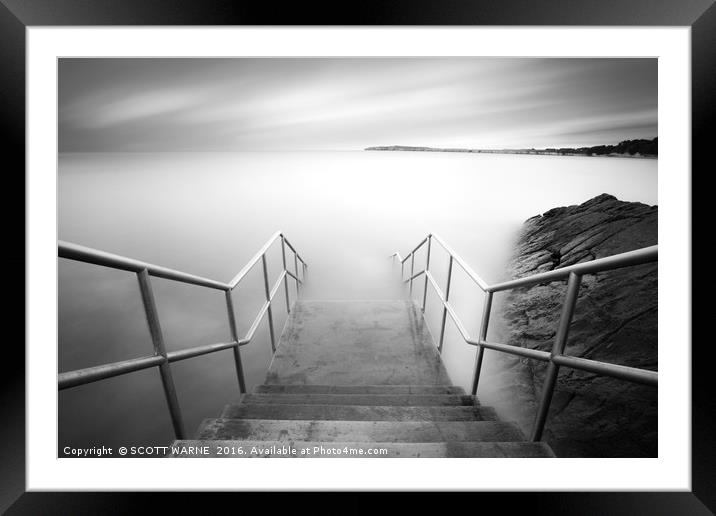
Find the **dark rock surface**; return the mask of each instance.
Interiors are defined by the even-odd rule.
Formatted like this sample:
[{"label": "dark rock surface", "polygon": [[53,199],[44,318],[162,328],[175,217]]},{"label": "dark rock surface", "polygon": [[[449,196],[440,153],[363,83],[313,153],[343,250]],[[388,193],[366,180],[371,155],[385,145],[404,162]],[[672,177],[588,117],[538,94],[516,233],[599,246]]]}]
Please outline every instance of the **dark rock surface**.
[{"label": "dark rock surface", "polygon": [[[632,457],[657,456],[657,389],[561,367],[544,435],[558,456],[605,457]],[[610,195],[603,194],[580,205],[556,208],[526,221],[519,237],[508,275],[516,278],[657,244],[657,207],[633,202],[623,202]],[[657,370],[657,264],[653,263],[591,275],[584,275],[566,350],[569,355],[653,370]],[[550,351],[558,324],[566,288],[566,280],[503,293],[501,333],[508,344]],[[500,359],[506,374],[516,376],[505,395],[521,401],[519,423],[530,431],[546,368],[545,363],[503,355]]]}]

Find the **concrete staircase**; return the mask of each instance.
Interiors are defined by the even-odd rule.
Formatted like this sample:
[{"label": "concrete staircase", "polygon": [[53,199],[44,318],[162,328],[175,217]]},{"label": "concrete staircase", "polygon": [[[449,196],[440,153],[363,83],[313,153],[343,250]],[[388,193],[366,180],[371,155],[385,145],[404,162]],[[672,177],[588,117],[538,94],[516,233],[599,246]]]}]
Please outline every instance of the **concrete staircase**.
[{"label": "concrete staircase", "polygon": [[[251,394],[243,394],[237,404],[227,404],[219,418],[204,419],[194,440],[175,441],[172,447],[175,451],[202,448],[211,456],[335,457],[554,457],[546,443],[529,443],[515,423],[499,421],[494,409],[481,405],[476,397],[467,395],[463,389],[452,385],[416,306],[404,301],[334,302],[299,301],[295,305],[270,366],[264,384],[256,386]],[[195,456],[176,452],[173,456]]]}]

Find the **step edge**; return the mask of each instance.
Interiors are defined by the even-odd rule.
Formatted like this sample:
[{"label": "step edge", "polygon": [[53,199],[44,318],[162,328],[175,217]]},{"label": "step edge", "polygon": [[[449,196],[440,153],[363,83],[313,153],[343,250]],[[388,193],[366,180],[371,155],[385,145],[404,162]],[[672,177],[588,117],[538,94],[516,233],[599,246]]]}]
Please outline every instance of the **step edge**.
[{"label": "step edge", "polygon": [[[452,415],[473,414],[482,418],[476,420],[493,421],[499,420],[496,410],[492,406],[474,405],[412,405],[408,406],[394,405],[349,405],[327,404],[282,404],[237,403],[224,405],[219,419],[249,419],[244,417],[228,417],[227,412],[240,409],[242,407],[289,407],[299,410],[323,410],[327,411],[345,409],[350,410],[373,409],[382,410],[386,412],[403,410],[408,416],[411,411],[418,413],[422,409],[430,409],[439,414]],[[387,420],[370,419],[358,420],[348,419],[344,421],[385,421]],[[334,421],[341,421],[341,419],[327,419]],[[296,421],[302,419],[290,419]]]}]

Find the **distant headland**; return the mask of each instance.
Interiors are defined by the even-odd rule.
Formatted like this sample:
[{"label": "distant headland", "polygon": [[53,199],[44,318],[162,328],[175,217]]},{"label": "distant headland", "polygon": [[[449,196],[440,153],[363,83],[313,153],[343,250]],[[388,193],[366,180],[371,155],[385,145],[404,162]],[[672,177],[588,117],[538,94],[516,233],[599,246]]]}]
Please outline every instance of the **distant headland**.
[{"label": "distant headland", "polygon": [[622,157],[635,158],[649,158],[654,159],[658,157],[658,138],[647,139],[624,140],[615,145],[602,145],[589,147],[571,148],[519,149],[476,149],[454,148],[441,148],[414,146],[405,146],[399,145],[366,147],[365,151],[411,151],[444,152],[482,153],[505,154],[522,154],[545,155],[578,156]]}]

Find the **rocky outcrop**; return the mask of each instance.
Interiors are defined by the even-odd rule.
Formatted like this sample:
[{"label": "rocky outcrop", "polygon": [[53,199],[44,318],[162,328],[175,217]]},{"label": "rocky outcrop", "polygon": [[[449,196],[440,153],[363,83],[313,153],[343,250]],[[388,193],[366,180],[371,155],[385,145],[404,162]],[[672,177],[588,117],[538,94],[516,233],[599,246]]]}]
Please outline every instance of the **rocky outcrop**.
[{"label": "rocky outcrop", "polygon": [[[544,436],[559,456],[606,457],[628,457],[657,456],[657,389],[588,373],[561,368]],[[657,207],[633,202],[623,202],[605,193],[580,205],[556,208],[526,221],[519,237],[509,272],[510,277],[521,277],[657,244]],[[657,263],[584,276],[566,350],[569,355],[653,370],[657,370]],[[511,291],[501,304],[502,319],[500,332],[508,344],[550,351],[560,315],[566,287],[566,280]],[[520,399],[523,406],[518,419],[526,427],[531,427],[546,368],[545,363],[502,356],[502,366],[518,379],[511,384],[509,396]]]}]

